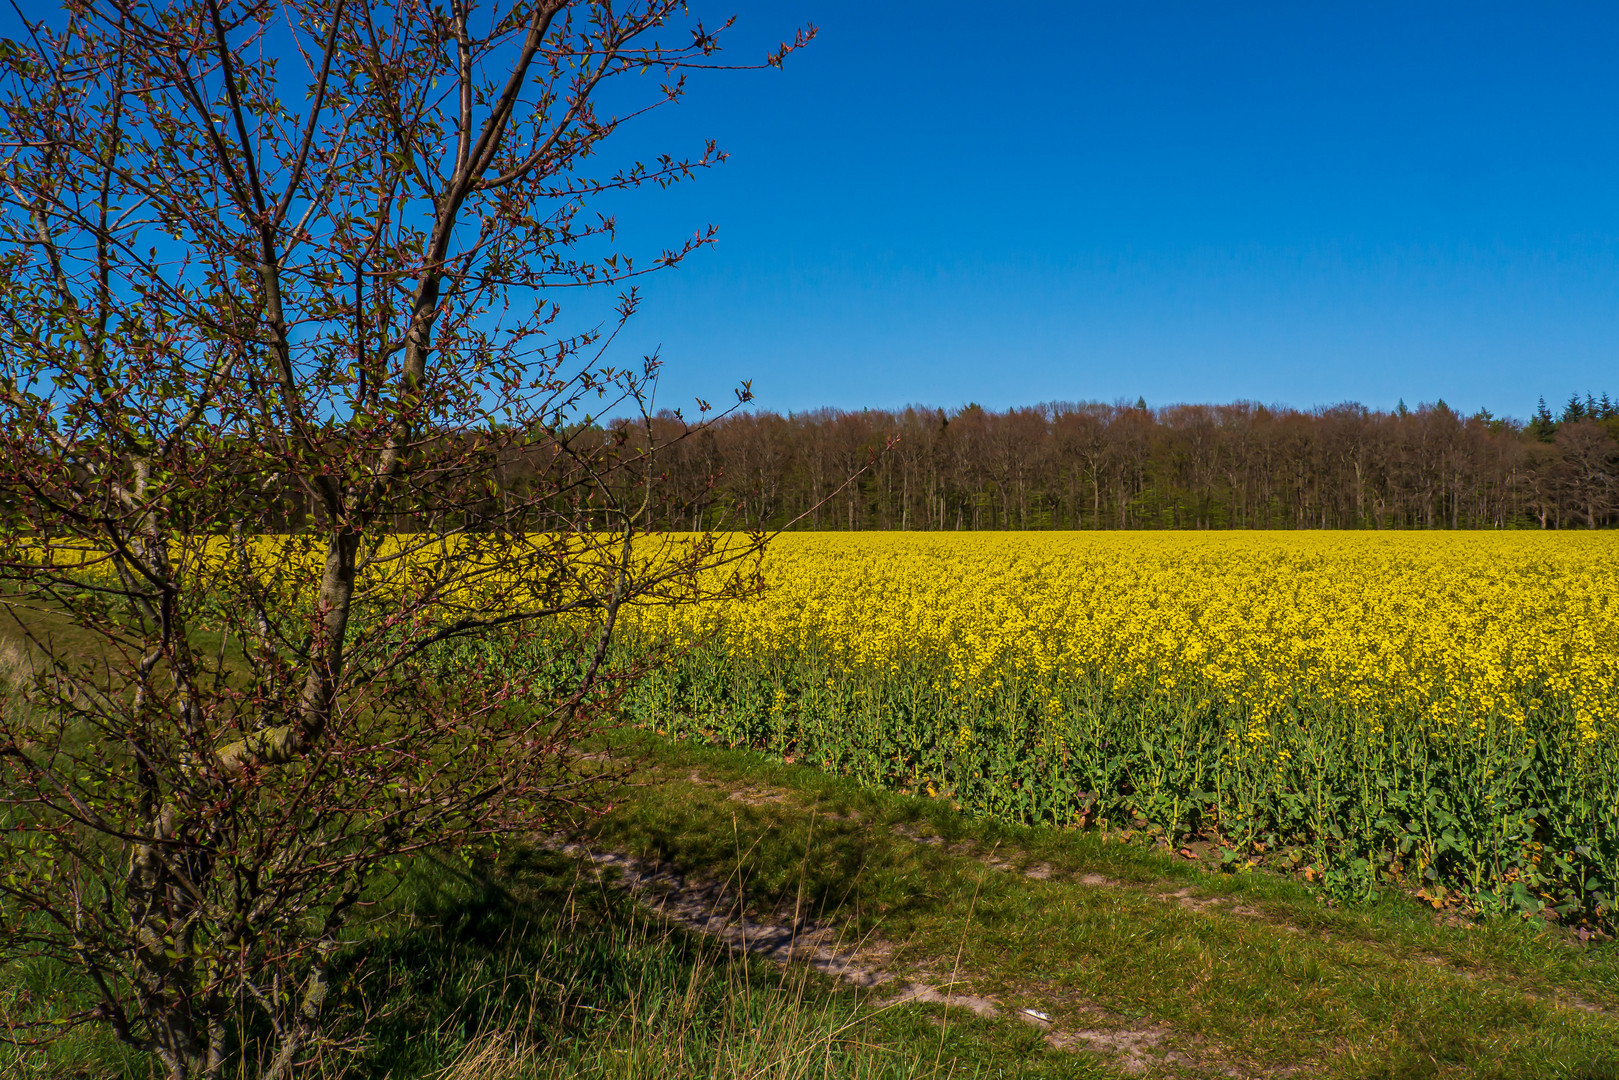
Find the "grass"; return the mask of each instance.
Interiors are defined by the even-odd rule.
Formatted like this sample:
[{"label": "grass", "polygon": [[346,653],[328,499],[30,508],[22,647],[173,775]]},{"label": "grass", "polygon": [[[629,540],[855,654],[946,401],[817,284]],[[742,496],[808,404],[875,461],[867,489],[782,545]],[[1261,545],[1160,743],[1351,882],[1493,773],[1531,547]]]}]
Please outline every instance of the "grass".
[{"label": "grass", "polygon": [[[1299,1068],[1312,1077],[1619,1077],[1619,952],[1612,943],[1585,945],[1539,920],[1453,921],[1399,897],[1361,908],[1330,907],[1302,884],[1267,873],[1223,873],[1091,833],[1015,827],[967,816],[941,801],[885,793],[757,755],[635,736],[626,749],[647,755],[649,782],[593,830],[598,844],[675,864],[687,873],[723,877],[741,866],[756,911],[801,902],[854,937],[873,935],[889,944],[884,966],[897,972],[958,970],[970,991],[1051,1014],[1056,1030],[1160,1038],[1156,1066],[1172,1073],[1266,1075]],[[1106,1049],[1110,1040],[1090,1037],[1081,1045]]]},{"label": "grass", "polygon": [[[943,801],[883,792],[757,755],[635,734],[622,735],[617,750],[642,758],[644,780],[587,831],[592,844],[676,866],[692,880],[729,881],[758,919],[795,906],[867,950],[895,980],[865,991],[803,969],[740,955],[651,913],[572,856],[516,843],[475,862],[423,858],[355,933],[337,1003],[351,1047],[322,1061],[325,1075],[483,1080],[536,1077],[1081,1077],[1117,1075],[1375,1077],[1619,1077],[1619,953],[1612,944],[1583,945],[1540,921],[1448,922],[1404,900],[1351,909],[1327,906],[1302,884],[1267,873],[1222,873],[1092,833],[1014,827],[966,815]],[[0,1073],[68,1077],[143,1075],[143,1063],[87,1027],[43,1055],[0,1057]],[[47,1002],[71,1006],[77,989],[67,975],[34,964],[0,972],[0,1011],[14,1018]],[[996,1000],[1001,1015],[987,1019],[939,1002],[892,1003],[893,989],[908,979],[939,984],[954,978],[953,990]],[[1023,1007],[1051,1016],[1049,1033],[1015,1018]]]},{"label": "grass", "polygon": [[373,928],[365,952],[367,988],[356,985],[344,1003],[356,1020],[368,989],[377,1019],[362,1025],[368,1042],[349,1067],[370,1076],[830,1077],[894,1077],[1087,1075],[1044,1046],[1036,1053],[1024,1031],[1010,1043],[999,1027],[952,1022],[947,1029],[933,1026],[922,1007],[883,1008],[872,995],[840,989],[824,978],[731,953],[710,941],[661,922],[567,856],[527,847],[511,849],[483,868],[432,859],[415,866],[399,905]]},{"label": "grass", "polygon": [[[423,857],[352,932],[333,1000],[345,1046],[328,1051],[316,1065],[317,1075],[460,1080],[597,1077],[607,1080],[675,1077],[874,1080],[968,1077],[1083,1077],[1105,1075],[1042,1044],[1035,1033],[932,1006],[888,1005],[808,972],[733,953],[701,936],[667,925],[571,857],[531,846],[513,845],[483,860]],[[25,1053],[0,1048],[0,1076],[91,1078],[158,1075],[152,1063],[119,1046],[104,1029],[86,1026],[47,1048]],[[75,1011],[91,1002],[81,982],[49,964],[15,964],[0,971],[0,1023]]]}]

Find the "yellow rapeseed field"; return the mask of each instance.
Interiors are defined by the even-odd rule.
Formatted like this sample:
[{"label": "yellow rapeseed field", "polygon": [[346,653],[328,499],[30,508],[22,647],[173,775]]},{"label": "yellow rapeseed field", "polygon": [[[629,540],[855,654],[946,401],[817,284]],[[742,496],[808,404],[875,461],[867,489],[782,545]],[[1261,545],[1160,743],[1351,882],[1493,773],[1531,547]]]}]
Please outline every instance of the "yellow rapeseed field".
[{"label": "yellow rapeseed field", "polygon": [[[619,704],[627,721],[681,737],[752,748],[880,785],[942,796],[973,810],[1025,823],[1122,829],[1178,844],[1197,837],[1218,845],[1236,866],[1281,859],[1341,894],[1371,894],[1395,882],[1441,904],[1458,901],[1613,925],[1619,888],[1619,533],[1131,533],[783,534],[768,545],[759,594],[690,603],[753,572],[749,559],[713,571],[705,587],[674,585],[625,612],[615,658],[634,667],[655,654],[648,676],[627,685]],[[561,601],[611,591],[617,550],[602,537],[529,537],[530,554],[516,567],[482,536],[383,538],[362,565],[363,619],[384,619],[396,598],[433,593],[451,599],[441,614]],[[540,629],[447,646],[436,662],[501,664],[520,679],[578,662],[572,637]],[[318,537],[259,537],[244,549],[260,587],[295,607],[320,563]],[[640,569],[672,565],[702,537],[649,536],[634,549]],[[203,576],[234,574],[242,560],[214,538],[196,545],[191,557]],[[746,537],[718,538],[720,549],[746,550]],[[686,646],[648,655],[652,639]]]},{"label": "yellow rapeseed field", "polygon": [[634,620],[640,632],[690,643],[625,699],[632,720],[673,734],[762,750],[878,784],[940,795],[982,812],[1022,822],[1120,827],[1179,843],[1188,836],[1213,840],[1237,866],[1279,859],[1343,894],[1372,894],[1394,882],[1440,904],[1456,901],[1609,922],[1619,888],[1619,535],[1604,533],[1186,533],[796,534],[775,539],[765,559],[763,595],[692,607],[641,609]]},{"label": "yellow rapeseed field", "polygon": [[[1260,533],[887,533],[782,534],[768,546],[762,596],[705,603],[641,607],[629,622],[643,631],[687,641],[720,638],[731,659],[814,655],[845,670],[925,670],[956,699],[987,699],[1009,683],[1043,689],[1038,706],[1057,716],[1063,683],[1102,675],[1119,687],[1199,693],[1246,722],[1240,739],[1262,743],[1274,723],[1301,708],[1341,707],[1442,731],[1477,729],[1496,719],[1523,727],[1531,711],[1568,710],[1583,742],[1619,734],[1619,533]],[[387,537],[367,563],[370,586],[435,577],[441,543]],[[529,583],[479,572],[475,537],[444,540],[465,564],[451,592],[479,608],[528,598]],[[249,545],[260,578],[317,574],[321,551],[311,537],[258,537]],[[533,545],[541,572],[564,550],[580,569],[590,545],[536,536]],[[209,538],[202,561],[226,569],[233,563],[224,539]],[[657,540],[642,544],[656,562]],[[584,572],[611,574],[608,562]]]},{"label": "yellow rapeseed field", "polygon": [[1137,688],[1196,688],[1245,715],[1250,740],[1264,739],[1271,723],[1299,705],[1340,705],[1443,728],[1481,727],[1492,714],[1522,726],[1528,711],[1551,705],[1572,710],[1582,739],[1606,738],[1619,731],[1619,535],[1604,533],[1241,533],[786,534],[773,541],[765,565],[767,591],[758,599],[647,612],[642,625],[686,638],[721,632],[732,655],[796,649],[825,650],[850,667],[924,661],[959,694],[988,696],[1009,678],[1048,686],[1083,673],[1102,673]]}]

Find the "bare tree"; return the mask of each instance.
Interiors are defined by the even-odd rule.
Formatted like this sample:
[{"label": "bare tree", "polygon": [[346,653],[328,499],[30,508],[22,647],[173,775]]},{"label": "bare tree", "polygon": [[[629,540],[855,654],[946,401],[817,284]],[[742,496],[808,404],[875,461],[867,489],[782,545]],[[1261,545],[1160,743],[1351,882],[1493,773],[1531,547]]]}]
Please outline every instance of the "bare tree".
[{"label": "bare tree", "polygon": [[1600,424],[1590,418],[1562,424],[1555,437],[1566,499],[1575,516],[1583,518],[1588,528],[1596,528],[1605,522],[1612,511],[1619,488],[1619,446]]},{"label": "bare tree", "polygon": [[[1348,403],[1306,411],[1238,402],[1220,406],[1178,405],[1153,410],[1131,404],[1061,403],[995,413],[973,404],[955,411],[910,408],[902,411],[820,409],[793,414],[748,413],[716,423],[712,441],[697,441],[664,458],[672,489],[688,493],[666,512],[671,523],[695,523],[696,513],[739,508],[747,521],[783,528],[808,509],[817,528],[1302,528],[1458,528],[1611,523],[1614,507],[1600,451],[1619,419],[1566,421],[1542,442],[1520,423],[1483,414],[1463,417],[1440,402],[1384,413]],[[873,478],[838,504],[843,512],[814,519],[813,510],[864,454],[890,440],[898,441]],[[769,462],[769,502],[760,500],[761,462]],[[671,434],[685,428],[670,418]]]},{"label": "bare tree", "polygon": [[[631,281],[701,248],[712,229],[645,260],[617,250],[613,217],[589,213],[596,196],[678,181],[723,158],[712,142],[691,158],[661,156],[590,171],[627,120],[683,95],[688,69],[720,67],[719,38],[674,0],[587,3],[568,0],[69,0],[62,14],[0,48],[5,128],[0,210],[0,579],[38,673],[0,712],[0,951],[50,957],[82,971],[98,1000],[70,1021],[105,1023],[180,1079],[239,1071],[281,1078],[322,1052],[329,963],[340,933],[389,861],[426,847],[545,825],[571,806],[598,806],[603,770],[581,767],[569,750],[612,698],[607,642],[627,607],[750,588],[751,571],[711,536],[665,541],[640,536],[662,447],[645,416],[656,360],[621,369],[603,353],[636,302]],[[558,295],[598,285],[620,288],[616,316],[575,334],[560,330]],[[559,660],[544,674],[456,642],[491,635]],[[638,413],[647,436],[631,453],[594,416]],[[51,629],[63,625],[98,642],[67,651]]]}]

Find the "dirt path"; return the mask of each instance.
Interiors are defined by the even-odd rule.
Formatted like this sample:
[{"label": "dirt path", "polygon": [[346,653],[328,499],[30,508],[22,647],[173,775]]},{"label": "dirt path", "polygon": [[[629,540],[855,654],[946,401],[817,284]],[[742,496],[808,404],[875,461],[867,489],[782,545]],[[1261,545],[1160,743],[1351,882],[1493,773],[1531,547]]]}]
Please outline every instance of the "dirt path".
[{"label": "dirt path", "polygon": [[[1060,1027],[1054,1023],[1050,1004],[1039,1002],[1037,992],[1019,993],[1017,1003],[965,990],[971,980],[961,973],[941,974],[921,968],[895,969],[896,945],[870,933],[853,940],[844,926],[813,920],[791,911],[748,915],[744,895],[734,884],[691,877],[675,867],[576,842],[558,842],[556,848],[591,865],[602,885],[625,890],[666,920],[744,953],[782,964],[799,964],[855,987],[872,990],[874,1008],[887,1009],[913,1002],[959,1008],[983,1018],[1010,1017],[1037,1029],[1054,1050],[1087,1052],[1128,1076],[1170,1076],[1275,1077],[1291,1075],[1294,1069],[1251,1071],[1238,1068],[1202,1039],[1176,1032],[1162,1023],[1139,1024],[1090,1002],[1081,1007],[1093,1025]],[[1126,887],[1097,875],[1088,875],[1081,881],[1094,887]],[[1050,868],[1040,865],[1022,871],[1035,881],[1050,878]],[[1004,861],[986,864],[997,870],[1016,869]]]},{"label": "dirt path", "polygon": [[933,1019],[946,1023],[955,1009],[998,1025],[1025,1023],[1061,1061],[1068,1052],[1115,1075],[1182,1078],[1419,1075],[1443,1057],[1446,1077],[1543,1076],[1546,1062],[1561,1061],[1559,1076],[1600,1075],[1619,1040],[1618,973],[1598,966],[1587,983],[1580,953],[1551,936],[1520,944],[1432,920],[1325,907],[1303,888],[1262,873],[1235,879],[1090,835],[1011,831],[938,803],[851,788],[847,782],[722,751],[671,746],[669,759],[612,815],[566,846],[605,883],[628,891],[671,923],[750,955],[805,967],[859,990],[873,1009],[934,1005]]}]

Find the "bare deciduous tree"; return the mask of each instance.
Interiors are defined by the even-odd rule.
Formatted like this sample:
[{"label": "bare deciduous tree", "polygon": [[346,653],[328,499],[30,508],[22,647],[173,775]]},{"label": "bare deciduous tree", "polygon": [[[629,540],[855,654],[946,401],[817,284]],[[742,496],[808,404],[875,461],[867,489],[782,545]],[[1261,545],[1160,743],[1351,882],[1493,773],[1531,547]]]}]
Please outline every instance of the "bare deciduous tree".
[{"label": "bare deciduous tree", "polygon": [[[1619,521],[1612,462],[1619,453],[1619,416],[1606,409],[1597,420],[1552,421],[1544,442],[1518,423],[1481,413],[1463,418],[1441,402],[1399,412],[1378,412],[1350,403],[1304,411],[1239,402],[1220,406],[1178,405],[1149,410],[1125,404],[1061,403],[996,412],[972,405],[950,412],[927,409],[751,413],[714,424],[700,454],[682,452],[667,459],[676,486],[690,494],[671,522],[732,510],[755,523],[781,527],[818,503],[847,463],[898,439],[876,478],[840,501],[840,512],[811,520],[817,528],[1035,529],[1046,528],[1470,528],[1608,526]],[[757,461],[771,462],[769,505],[757,499]],[[672,437],[682,426],[670,418],[663,432]]]},{"label": "bare deciduous tree", "polygon": [[[61,15],[0,46],[5,131],[0,205],[0,579],[35,672],[0,711],[0,950],[69,963],[91,981],[96,1003],[71,1021],[105,1023],[180,1079],[240,1071],[281,1078],[322,1051],[329,958],[379,870],[414,850],[544,825],[571,805],[595,807],[603,775],[568,752],[613,693],[603,658],[625,607],[751,587],[749,564],[711,537],[641,537],[662,446],[645,420],[656,360],[621,369],[604,352],[635,304],[633,278],[676,263],[712,239],[711,229],[645,260],[617,251],[613,218],[590,212],[597,196],[678,181],[722,158],[718,148],[597,168],[608,140],[637,113],[682,96],[688,69],[720,67],[719,38],[674,0],[584,3],[567,0],[69,0]],[[621,288],[616,319],[572,335],[560,331],[558,295],[600,285]],[[506,646],[554,659],[543,671],[455,646],[498,631]],[[647,436],[629,454],[595,415],[640,415]]]}]

